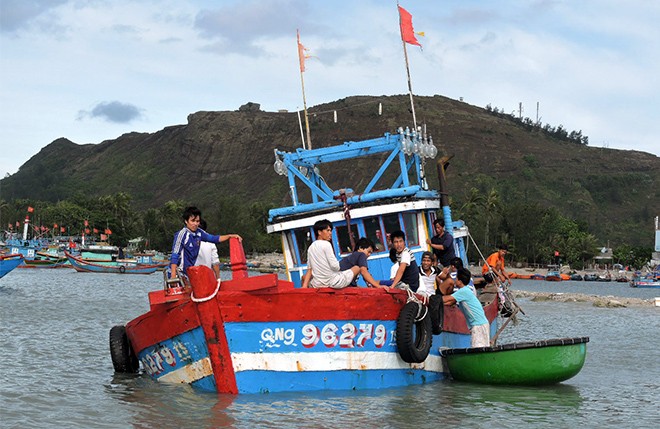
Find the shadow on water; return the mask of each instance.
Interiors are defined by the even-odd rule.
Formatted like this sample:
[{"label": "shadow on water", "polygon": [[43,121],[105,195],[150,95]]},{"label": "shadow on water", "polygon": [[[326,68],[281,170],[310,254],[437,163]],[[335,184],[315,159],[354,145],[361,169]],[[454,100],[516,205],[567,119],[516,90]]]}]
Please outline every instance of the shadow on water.
[{"label": "shadow on water", "polygon": [[139,374],[119,374],[115,373],[110,384],[105,387],[109,396],[116,401],[117,408],[122,408],[130,417],[123,420],[136,428],[193,427],[234,427],[236,420],[227,410],[238,396],[202,392],[194,389],[188,385],[171,385],[154,382],[145,375]]},{"label": "shadow on water", "polygon": [[253,428],[294,427],[316,428],[343,427],[375,428],[428,427],[432,422],[459,425],[469,422],[473,426],[487,426],[495,420],[505,420],[497,427],[506,427],[510,425],[533,424],[550,427],[557,422],[557,416],[566,423],[574,416],[579,415],[583,400],[578,389],[571,385],[561,384],[543,387],[487,386],[448,381],[404,388],[350,392],[318,392],[255,394],[237,396],[200,392],[188,386],[168,385],[153,382],[145,376],[131,375],[115,375],[107,389],[110,397],[117,401],[117,407],[125,410],[133,427],[140,428],[173,427],[249,427]]}]

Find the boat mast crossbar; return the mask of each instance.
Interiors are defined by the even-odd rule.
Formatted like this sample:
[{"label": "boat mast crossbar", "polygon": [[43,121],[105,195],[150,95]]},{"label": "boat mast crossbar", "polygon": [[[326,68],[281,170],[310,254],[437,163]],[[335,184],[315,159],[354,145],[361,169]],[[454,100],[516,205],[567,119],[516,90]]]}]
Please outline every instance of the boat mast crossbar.
[{"label": "boat mast crossbar", "polygon": [[[275,150],[275,168],[278,173],[287,176],[293,206],[274,209],[269,212],[269,222],[279,216],[303,213],[333,207],[340,206],[344,203],[338,199],[339,191],[330,188],[320,174],[319,165],[350,160],[390,152],[364,188],[360,193],[348,187],[340,188],[348,190],[346,204],[374,201],[378,199],[411,196],[422,198],[438,198],[437,192],[428,190],[425,182],[422,161],[423,157],[431,157],[437,155],[437,150],[425,135],[400,128],[398,134],[385,133],[383,137],[361,141],[348,141],[340,145],[313,149],[305,149],[299,148],[294,152]],[[398,174],[390,188],[379,190],[374,189],[387,170],[398,164]],[[311,194],[311,202],[301,202],[298,190],[299,183],[305,186]]]}]

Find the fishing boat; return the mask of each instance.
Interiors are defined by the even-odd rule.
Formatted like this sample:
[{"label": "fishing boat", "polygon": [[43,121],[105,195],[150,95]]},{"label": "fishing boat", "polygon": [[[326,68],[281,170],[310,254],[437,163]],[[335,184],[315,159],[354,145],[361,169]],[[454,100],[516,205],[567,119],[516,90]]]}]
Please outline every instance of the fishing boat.
[{"label": "fishing boat", "polygon": [[[281,234],[286,280],[273,273],[249,276],[242,244],[235,238],[229,239],[232,280],[217,282],[209,267],[197,266],[187,269],[189,282],[171,283],[177,279],[168,279],[163,290],[149,292],[150,311],[124,325],[114,326],[110,332],[110,349],[115,371],[135,372],[141,366],[155,381],[190,384],[196,388],[223,393],[249,393],[376,389],[429,383],[447,377],[439,352],[440,347],[458,348],[470,346],[470,335],[463,313],[456,308],[445,308],[440,296],[423,297],[408,289],[367,287],[361,279],[356,288],[301,288],[302,279],[307,270],[307,250],[315,238],[313,223],[324,219],[332,222],[332,242],[336,258],[350,253],[359,237],[369,238],[376,248],[368,260],[368,271],[377,279],[390,279],[389,235],[396,230],[405,231],[406,245],[418,262],[432,233],[431,226],[439,211],[454,239],[455,252],[467,263],[464,244],[469,230],[462,221],[453,221],[443,175],[449,158],[442,158],[437,164],[441,191],[429,189],[424,169],[426,158],[435,158],[438,152],[425,128],[416,124],[412,93],[410,89],[413,126],[377,138],[318,148],[312,148],[302,81],[307,141],[293,153],[274,149],[276,173],[287,177],[290,204],[268,211],[268,233]],[[321,175],[331,172],[330,162],[359,171],[357,160],[368,158],[371,179],[354,173],[339,178],[344,183],[332,184]],[[495,299],[484,307],[492,335],[496,329],[499,302]],[[411,43],[412,25],[409,17],[401,27],[403,43]],[[297,36],[301,76],[304,70],[304,47]]]},{"label": "fishing boat", "polygon": [[563,279],[559,271],[548,271],[545,277],[545,280],[548,281],[562,281]]},{"label": "fishing boat", "polygon": [[0,254],[0,279],[6,275],[14,269],[18,267],[23,261],[23,254]]},{"label": "fishing boat", "polygon": [[456,380],[484,384],[509,385],[526,385],[533,386],[553,384],[567,380],[579,373],[585,363],[587,337],[542,340],[541,341],[507,344],[490,347],[442,350],[442,356],[446,358],[447,364],[452,378]]},{"label": "fishing boat", "polygon": [[630,282],[630,287],[643,288],[656,288],[660,287],[660,268],[656,267],[656,269],[652,272],[647,273],[635,272],[634,276]]},{"label": "fishing boat", "polygon": [[570,275],[570,280],[575,281],[583,281],[583,276],[577,273],[575,273]]},{"label": "fishing boat", "polygon": [[20,265],[19,268],[24,269],[47,269],[62,268],[71,267],[66,257],[52,258],[54,257],[42,256],[38,254],[36,257],[30,258],[24,258],[24,264]]},{"label": "fishing boat", "polygon": [[[110,348],[115,371],[134,372],[141,368],[155,380],[174,383],[187,383],[204,390],[226,393],[374,389],[428,383],[445,378],[448,374],[441,361],[439,348],[470,347],[470,334],[463,315],[456,307],[443,307],[440,295],[426,298],[406,290],[360,287],[339,288],[299,288],[306,269],[306,250],[313,237],[312,225],[321,218],[333,222],[333,245],[338,257],[345,253],[351,241],[348,231],[371,238],[378,247],[368,260],[369,270],[377,278],[389,278],[390,267],[388,234],[397,229],[406,230],[407,247],[420,259],[437,210],[442,208],[446,223],[454,234],[457,255],[465,256],[464,238],[467,234],[467,225],[452,220],[448,203],[425,185],[420,154],[413,152],[405,154],[410,141],[421,145],[424,137],[400,131],[380,138],[317,149],[299,149],[294,153],[277,152],[276,170],[286,173],[291,186],[294,205],[270,210],[268,232],[282,234],[286,281],[273,274],[249,276],[241,242],[230,238],[230,261],[233,279],[219,284],[208,267],[188,268],[189,283],[149,293],[150,311],[122,326],[114,326],[110,333]],[[388,151],[385,162],[401,170],[393,188],[375,191],[372,183],[359,193],[331,190],[319,174],[319,163],[345,162]],[[496,299],[484,307],[493,335],[497,327],[498,303]],[[296,179],[312,188],[313,202],[303,203],[296,189]],[[374,169],[381,175],[386,168]]]},{"label": "fishing boat", "polygon": [[163,267],[159,264],[139,264],[133,261],[122,261],[94,262],[88,261],[78,256],[74,256],[68,252],[64,252],[69,262],[74,269],[79,272],[105,273],[128,274],[151,274],[161,268]]}]

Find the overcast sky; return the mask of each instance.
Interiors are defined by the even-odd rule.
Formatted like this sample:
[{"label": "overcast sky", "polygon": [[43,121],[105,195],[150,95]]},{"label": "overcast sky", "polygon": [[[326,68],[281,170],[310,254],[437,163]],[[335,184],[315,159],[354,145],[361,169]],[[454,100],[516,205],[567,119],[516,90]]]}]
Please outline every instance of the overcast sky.
[{"label": "overcast sky", "polygon": [[[305,81],[308,107],[353,95],[394,95],[408,92],[395,0],[162,0],[0,0],[0,175],[11,174],[53,140],[63,136],[78,144],[99,143],[131,131],[154,132],[168,126],[186,123],[187,114],[203,110],[235,110],[248,101],[260,103],[263,111],[302,108],[295,30],[300,29],[302,42],[314,57],[308,60]],[[587,134],[590,146],[640,150],[660,156],[660,1],[646,0],[497,0],[399,0],[410,13],[424,50],[409,45],[408,50],[414,94],[423,95],[439,94],[481,107],[490,105],[512,113],[523,102],[523,115],[535,119],[538,102],[542,122]]]}]

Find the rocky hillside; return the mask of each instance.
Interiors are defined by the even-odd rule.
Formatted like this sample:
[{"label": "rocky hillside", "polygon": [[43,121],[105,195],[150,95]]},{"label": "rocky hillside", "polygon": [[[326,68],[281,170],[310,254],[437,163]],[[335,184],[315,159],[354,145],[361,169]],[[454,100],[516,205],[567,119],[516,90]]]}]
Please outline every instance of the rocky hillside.
[{"label": "rocky hillside", "polygon": [[[158,207],[168,200],[180,199],[211,208],[215,199],[225,195],[251,201],[258,200],[279,205],[288,201],[286,180],[273,171],[273,149],[292,151],[301,146],[297,113],[262,111],[251,102],[237,112],[199,112],[189,115],[187,124],[171,126],[152,134],[131,133],[97,144],[78,145],[64,138],[54,141],[25,163],[16,174],[2,180],[3,199],[24,198],[53,201],[69,198],[77,193],[100,195],[122,192],[130,193],[138,208]],[[607,239],[609,234],[627,234],[637,237],[633,243],[651,235],[650,220],[660,212],[660,158],[644,152],[597,148],[557,139],[539,131],[530,131],[517,122],[497,116],[484,109],[440,96],[415,98],[418,121],[426,124],[440,153],[454,155],[448,174],[448,184],[454,200],[463,200],[474,187],[486,193],[489,188],[497,188],[504,203],[533,201],[558,207],[564,214],[593,226],[600,239]],[[310,122],[314,147],[376,137],[412,123],[407,96],[368,97],[357,96],[310,108]],[[331,187],[361,189],[377,166],[377,160],[367,160],[357,165],[344,165],[321,173]],[[426,168],[430,183],[436,184],[435,165]],[[334,110],[339,120],[334,122]]]}]

